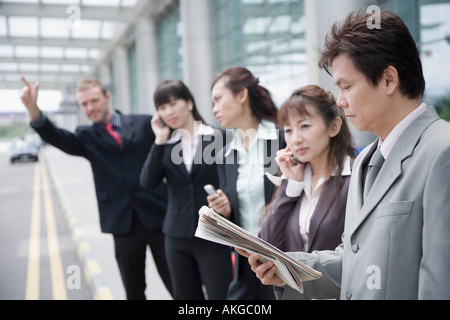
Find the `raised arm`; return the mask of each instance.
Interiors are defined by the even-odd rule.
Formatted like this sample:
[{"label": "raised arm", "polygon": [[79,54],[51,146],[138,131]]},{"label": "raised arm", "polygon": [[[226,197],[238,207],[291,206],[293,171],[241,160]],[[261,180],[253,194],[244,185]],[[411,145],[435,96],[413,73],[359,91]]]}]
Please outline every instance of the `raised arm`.
[{"label": "raised arm", "polygon": [[39,87],[39,81],[32,87],[23,75],[21,78],[25,85],[20,92],[20,97],[22,102],[27,109],[30,116],[31,122],[36,123],[40,121],[42,116],[41,111],[37,106],[37,102]]}]

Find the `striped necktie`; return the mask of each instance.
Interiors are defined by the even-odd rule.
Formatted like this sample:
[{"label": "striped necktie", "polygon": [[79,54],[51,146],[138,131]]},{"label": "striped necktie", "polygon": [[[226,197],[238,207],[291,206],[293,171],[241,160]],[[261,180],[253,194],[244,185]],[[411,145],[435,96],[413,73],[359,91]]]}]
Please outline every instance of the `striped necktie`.
[{"label": "striped necktie", "polygon": [[365,183],[364,190],[364,200],[366,200],[367,196],[368,195],[381,168],[385,160],[381,152],[380,148],[378,148],[371,158],[368,168],[368,171]]}]

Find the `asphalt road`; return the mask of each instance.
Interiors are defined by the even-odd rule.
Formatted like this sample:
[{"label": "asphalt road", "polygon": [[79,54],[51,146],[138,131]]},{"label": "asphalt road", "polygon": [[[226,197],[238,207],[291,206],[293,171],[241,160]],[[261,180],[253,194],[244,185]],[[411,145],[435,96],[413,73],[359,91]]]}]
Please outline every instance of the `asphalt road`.
[{"label": "asphalt road", "polygon": [[0,141],[0,300],[92,300],[92,296],[86,281],[82,265],[78,256],[76,247],[70,233],[55,190],[54,184],[49,174],[45,161],[33,162],[10,163],[9,156],[7,149],[8,144]]}]

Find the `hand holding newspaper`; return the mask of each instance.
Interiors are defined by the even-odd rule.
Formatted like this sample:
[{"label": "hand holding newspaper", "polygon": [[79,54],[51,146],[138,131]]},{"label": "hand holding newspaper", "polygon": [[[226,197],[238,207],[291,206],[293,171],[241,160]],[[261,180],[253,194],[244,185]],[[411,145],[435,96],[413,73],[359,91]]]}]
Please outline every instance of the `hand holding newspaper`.
[{"label": "hand holding newspaper", "polygon": [[244,250],[250,253],[255,253],[259,255],[261,262],[272,261],[277,268],[276,274],[288,285],[303,294],[303,281],[308,281],[320,278],[323,275],[318,271],[313,269],[292,258],[277,248],[257,237],[216,213],[211,208],[204,206],[199,211],[199,221],[195,236],[210,241]]}]

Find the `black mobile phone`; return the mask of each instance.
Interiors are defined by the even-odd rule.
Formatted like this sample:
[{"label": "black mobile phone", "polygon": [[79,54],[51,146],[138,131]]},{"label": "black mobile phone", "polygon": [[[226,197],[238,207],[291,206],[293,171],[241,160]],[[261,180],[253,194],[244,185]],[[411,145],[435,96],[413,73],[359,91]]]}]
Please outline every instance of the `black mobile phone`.
[{"label": "black mobile phone", "polygon": [[298,164],[306,164],[298,159],[293,155],[291,158],[291,160],[297,163]]},{"label": "black mobile phone", "polygon": [[159,122],[162,127],[166,127],[166,124],[165,123],[161,118],[160,116],[158,120]]}]

